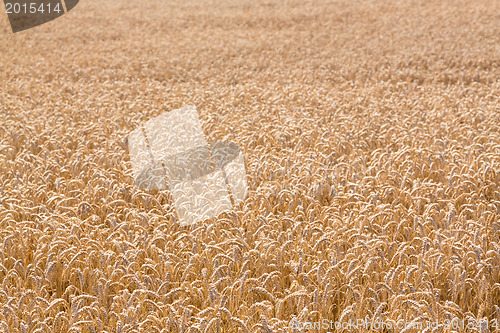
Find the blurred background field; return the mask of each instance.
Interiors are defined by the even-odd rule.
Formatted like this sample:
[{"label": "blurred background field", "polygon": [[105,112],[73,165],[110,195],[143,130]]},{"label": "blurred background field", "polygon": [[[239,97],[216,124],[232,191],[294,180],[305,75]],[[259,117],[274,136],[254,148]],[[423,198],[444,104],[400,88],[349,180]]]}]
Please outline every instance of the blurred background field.
[{"label": "blurred background field", "polygon": [[[5,14],[0,15],[0,328],[4,332],[291,332],[290,320],[308,321],[356,319],[422,321],[484,319],[500,321],[500,1],[402,1],[198,1],[84,1],[61,18],[31,30],[12,34]],[[169,191],[145,191],[133,185],[125,137],[147,119],[185,105],[197,106],[208,141],[233,141],[241,147],[246,158],[250,196],[235,212],[189,227],[177,225]]]}]

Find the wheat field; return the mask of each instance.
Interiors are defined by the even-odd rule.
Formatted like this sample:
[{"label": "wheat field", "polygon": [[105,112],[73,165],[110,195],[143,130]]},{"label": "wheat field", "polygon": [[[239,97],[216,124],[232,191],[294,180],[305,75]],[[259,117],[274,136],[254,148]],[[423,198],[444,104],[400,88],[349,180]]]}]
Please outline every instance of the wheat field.
[{"label": "wheat field", "polygon": [[[0,14],[0,332],[298,332],[289,322],[377,320],[432,321],[440,325],[419,330],[430,332],[494,332],[500,311],[500,2],[492,0],[463,1],[455,0],[334,0],[108,1],[86,0],[62,18],[30,30],[12,35],[5,13]],[[126,136],[148,119],[185,105],[197,106],[205,135],[211,141],[230,141],[240,146],[245,156],[249,196],[236,210],[188,227],[181,227],[176,221],[171,195],[167,190],[142,190],[132,179]],[[445,321],[453,319],[482,324],[449,328]],[[335,331],[313,328],[307,332]]]}]

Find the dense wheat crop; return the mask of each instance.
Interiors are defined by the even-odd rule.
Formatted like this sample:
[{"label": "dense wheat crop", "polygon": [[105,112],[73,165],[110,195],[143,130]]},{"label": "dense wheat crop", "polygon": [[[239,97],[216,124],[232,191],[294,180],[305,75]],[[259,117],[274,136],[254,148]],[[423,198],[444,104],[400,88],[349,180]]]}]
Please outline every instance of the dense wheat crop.
[{"label": "dense wheat crop", "polygon": [[[291,332],[290,321],[345,321],[357,319],[423,321],[489,319],[489,327],[473,325],[469,331],[494,331],[493,320],[500,320],[500,2],[447,0],[285,1],[263,0],[111,1],[86,0],[64,17],[31,30],[11,35],[5,13],[0,18],[0,332]],[[144,121],[185,104],[197,106],[208,141],[232,141],[243,149],[250,188],[248,199],[233,212],[186,228],[176,223],[170,192],[143,190],[134,185],[125,137]]]}]

